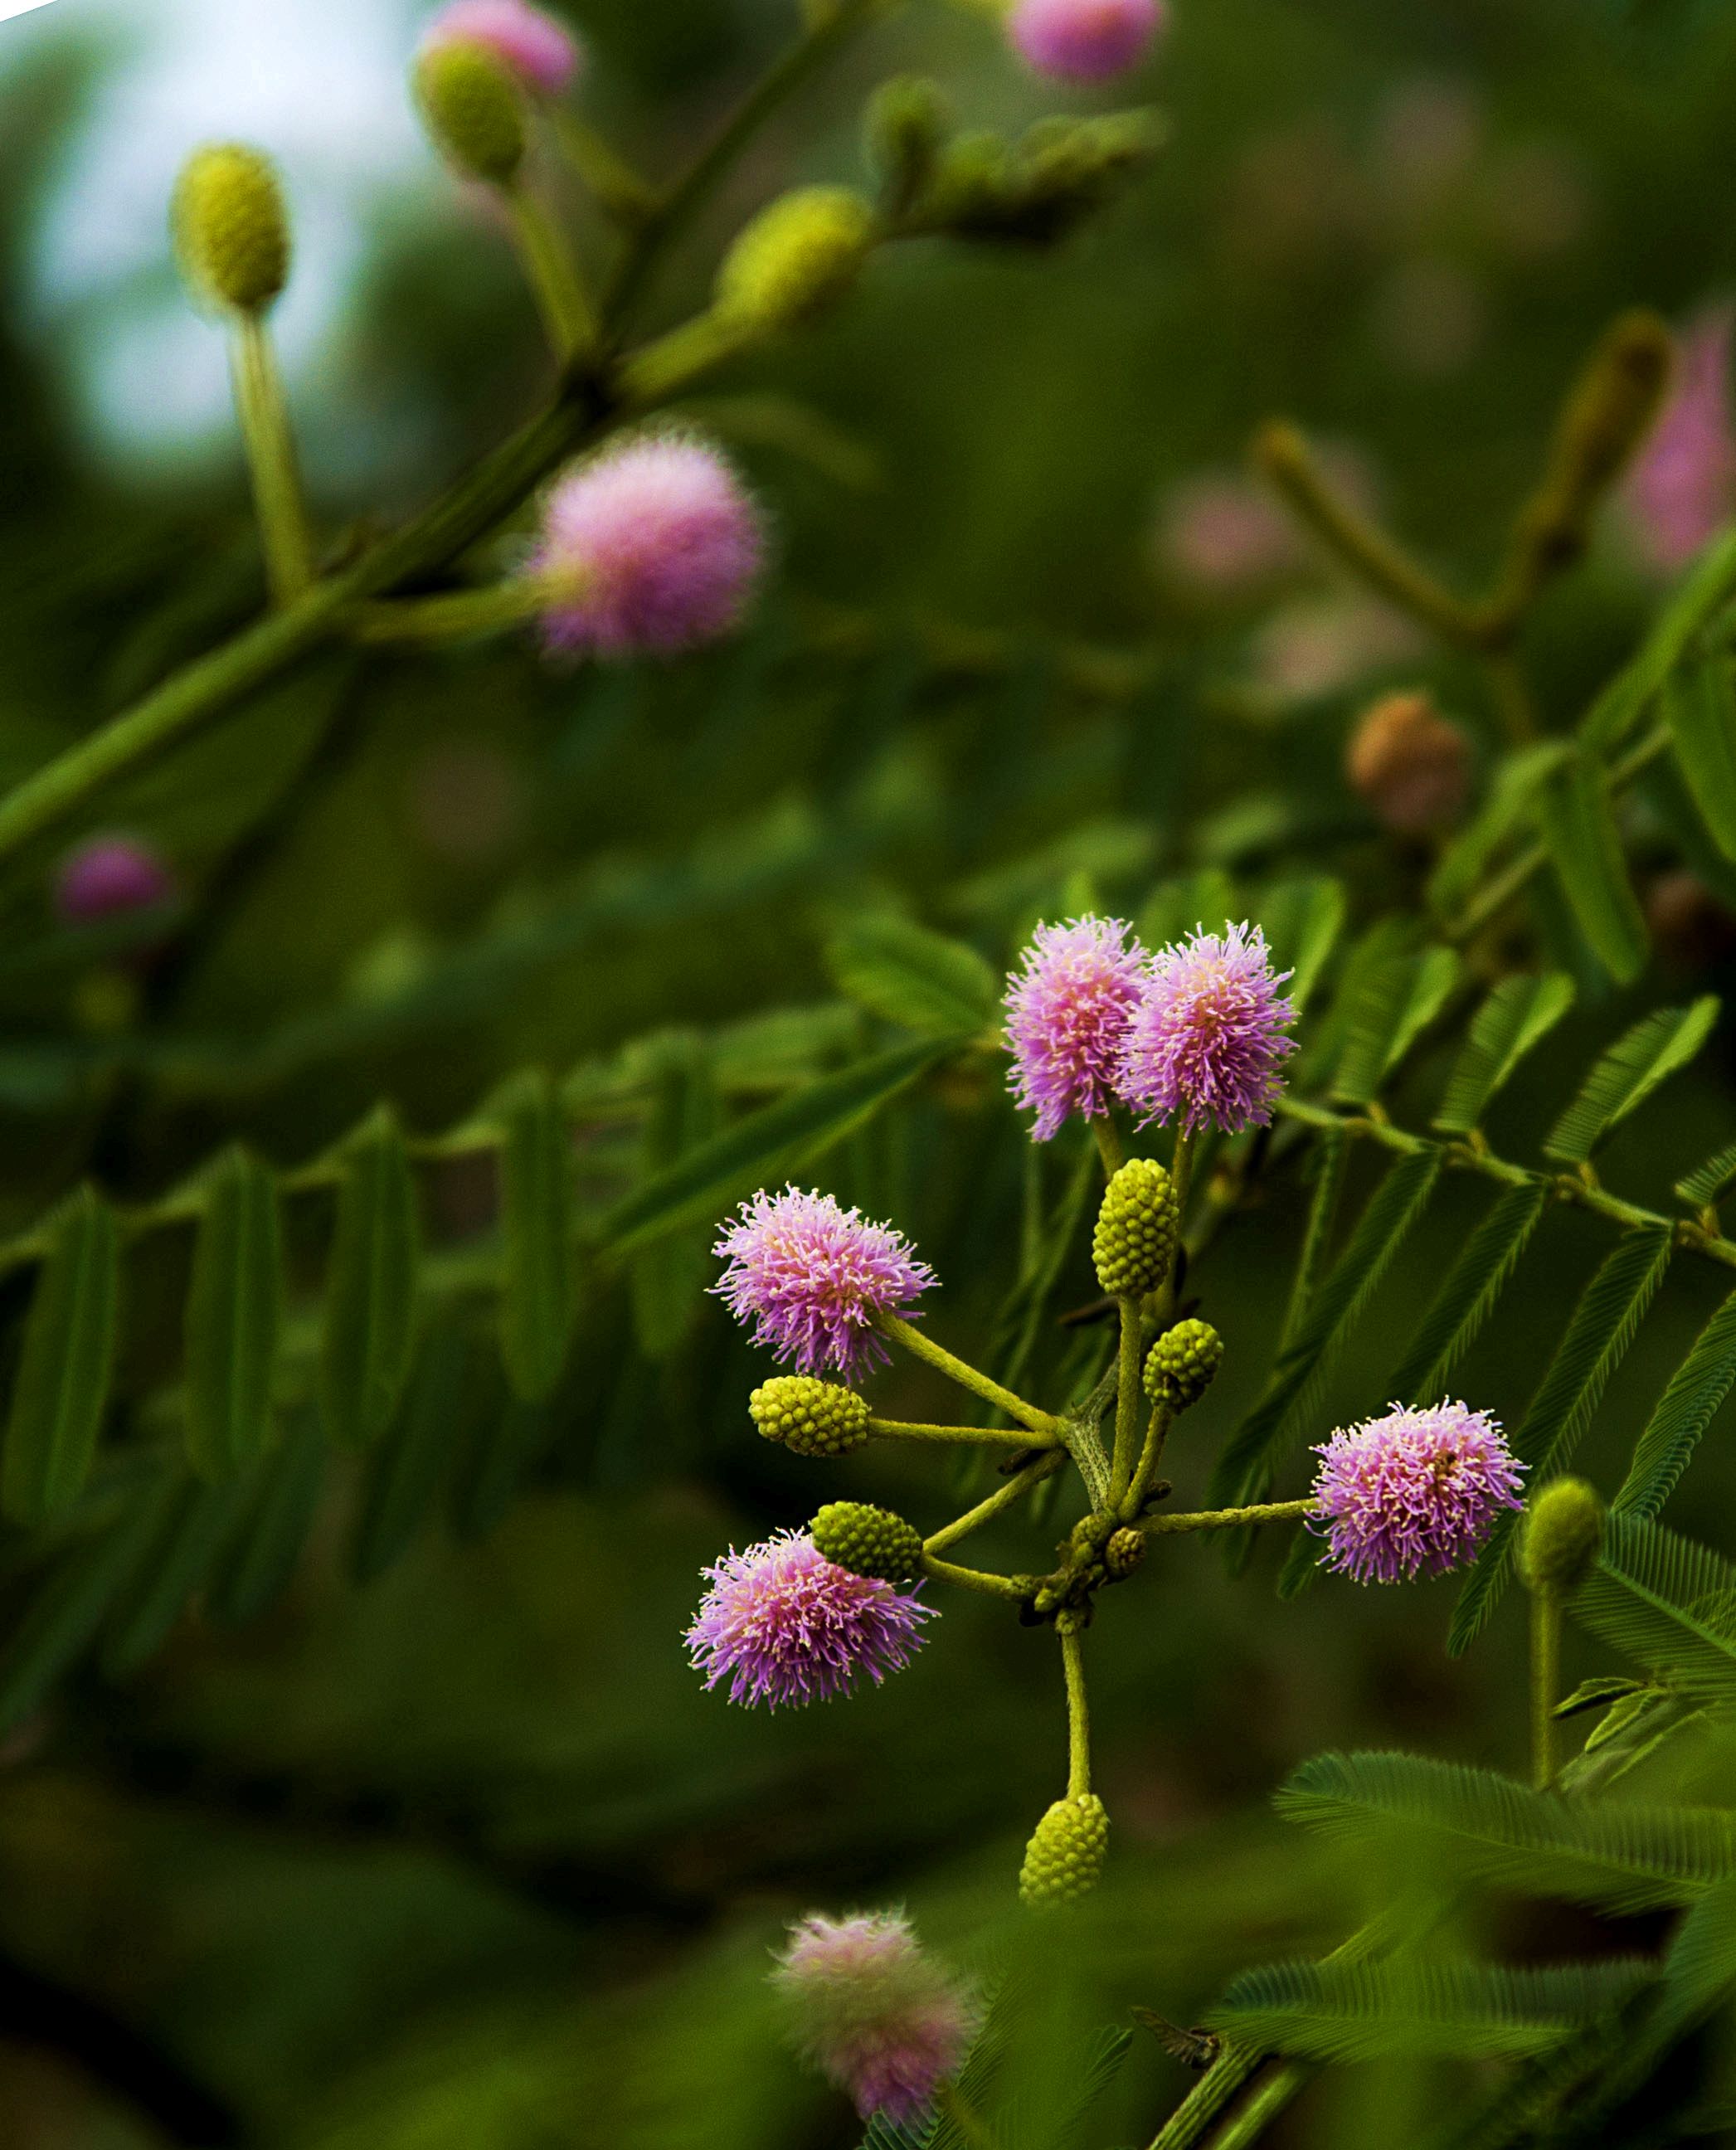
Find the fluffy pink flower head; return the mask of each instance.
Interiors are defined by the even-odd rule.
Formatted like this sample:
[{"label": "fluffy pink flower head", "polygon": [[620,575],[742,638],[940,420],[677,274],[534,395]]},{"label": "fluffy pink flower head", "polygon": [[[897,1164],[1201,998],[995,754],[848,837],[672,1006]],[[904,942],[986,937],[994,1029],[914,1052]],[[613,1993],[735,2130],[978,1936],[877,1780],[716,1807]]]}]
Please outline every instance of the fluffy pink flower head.
[{"label": "fluffy pink flower head", "polygon": [[837,1921],[815,1913],[796,1923],[772,1976],[788,2007],[792,2033],[800,2050],[834,2085],[852,2097],[864,2121],[879,2113],[896,2127],[914,2124],[927,2112],[938,2086],[957,2072],[980,2017],[975,2002],[923,1951],[903,1913],[855,1914]]},{"label": "fluffy pink flower head", "polygon": [[711,1689],[728,1678],[729,1700],[749,1706],[797,1706],[848,1694],[864,1675],[879,1684],[888,1672],[904,1668],[924,1638],[919,1630],[933,1610],[891,1582],[855,1574],[824,1559],[805,1532],[785,1531],[740,1553],[733,1551],[704,1572],[711,1584],[685,1637],[692,1663]]},{"label": "fluffy pink flower head", "polygon": [[1120,1095],[1151,1120],[1181,1117],[1189,1133],[1209,1120],[1225,1133],[1268,1123],[1281,1083],[1280,1063],[1295,1047],[1284,1032],[1295,1017],[1293,1004],[1277,990],[1289,973],[1274,974],[1261,929],[1228,923],[1222,936],[1198,930],[1185,942],[1170,945],[1150,959],[1123,1047],[1117,1078]]},{"label": "fluffy pink flower head", "polygon": [[723,1277],[712,1288],[740,1321],[754,1323],[754,1340],[808,1374],[834,1367],[851,1380],[888,1355],[871,1323],[876,1313],[904,1314],[936,1279],[896,1229],[865,1219],[857,1209],[844,1209],[831,1195],[804,1192],[791,1185],[776,1195],[762,1189],[747,1204],[712,1250],[728,1262]]},{"label": "fluffy pink flower head", "polygon": [[628,440],[576,467],[558,482],[545,503],[542,538],[530,568],[551,585],[542,625],[551,649],[608,658],[678,653],[723,637],[739,622],[763,568],[765,547],[759,511],[726,459],[698,437],[654,432]]},{"label": "fluffy pink flower head", "polygon": [[524,0],[451,0],[431,23],[422,43],[424,51],[462,43],[484,46],[530,90],[550,97],[561,97],[572,87],[583,63],[580,45],[572,32],[556,18]]},{"label": "fluffy pink flower head", "polygon": [[1007,26],[1012,43],[1025,61],[1039,73],[1079,83],[1105,82],[1139,65],[1154,42],[1164,18],[1160,0],[1017,0]]},{"label": "fluffy pink flower head", "polygon": [[1088,916],[1062,924],[1039,926],[1005,997],[1012,1062],[1009,1080],[1019,1107],[1035,1114],[1033,1133],[1037,1140],[1052,1139],[1071,1113],[1102,1118],[1113,1098],[1116,1072],[1140,992],[1145,953],[1122,921]]},{"label": "fluffy pink flower head", "polygon": [[1521,1510],[1521,1480],[1526,1466],[1513,1456],[1492,1416],[1445,1402],[1422,1411],[1394,1406],[1381,1417],[1335,1432],[1315,1451],[1322,1458],[1313,1492],[1320,1512],[1310,1524],[1329,1540],[1325,1566],[1360,1582],[1391,1582],[1447,1571],[1471,1559],[1482,1547],[1501,1509]]},{"label": "fluffy pink flower head", "polygon": [[153,909],[169,901],[176,891],[174,880],[159,855],[147,845],[123,835],[96,836],[69,854],[61,863],[55,881],[54,901],[58,915],[68,924],[88,924],[108,918]]},{"label": "fluffy pink flower head", "polygon": [[1733,427],[1729,383],[1736,309],[1724,305],[1701,317],[1681,337],[1675,389],[1624,483],[1624,500],[1648,563],[1664,575],[1678,572],[1729,518],[1736,502],[1736,427]]}]

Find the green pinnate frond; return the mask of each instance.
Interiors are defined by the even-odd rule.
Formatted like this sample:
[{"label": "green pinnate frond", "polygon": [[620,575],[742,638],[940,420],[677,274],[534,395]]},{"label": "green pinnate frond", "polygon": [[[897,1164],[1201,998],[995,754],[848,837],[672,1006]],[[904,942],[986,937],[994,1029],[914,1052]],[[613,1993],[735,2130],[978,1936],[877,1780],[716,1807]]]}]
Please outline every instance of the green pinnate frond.
[{"label": "green pinnate frond", "polygon": [[825,950],[828,969],[840,992],[871,1013],[915,1032],[937,1036],[953,1036],[986,1027],[995,1020],[1002,983],[982,957],[972,947],[899,917],[871,915],[854,920],[833,936]]},{"label": "green pinnate frond", "polygon": [[1729,656],[1721,653],[1673,674],[1663,692],[1663,705],[1676,759],[1707,830],[1725,858],[1736,861],[1736,686]]},{"label": "green pinnate frond", "polygon": [[1736,1142],[1713,1154],[1677,1182],[1673,1190],[1681,1200],[1698,1209],[1708,1208],[1719,1201],[1736,1179]]},{"label": "green pinnate frond", "polygon": [[1617,1959],[1601,1962],[1519,1969],[1471,1963],[1389,1962],[1346,1966],[1299,1961],[1262,1967],[1237,1977],[1207,2021],[1229,2036],[1282,2053],[1321,2062],[1345,2062],[1393,2056],[1481,2059],[1518,2058],[1554,2048],[1585,2025],[1612,2017],[1656,1977],[1655,1966],[1646,1960]]},{"label": "green pinnate frond", "polygon": [[1350,1241],[1314,1295],[1294,1337],[1282,1350],[1261,1401],[1229,1443],[1213,1477],[1211,1498],[1222,1504],[1246,1499],[1265,1479],[1269,1452],[1294,1421],[1305,1414],[1335,1360],[1430,1199],[1441,1169],[1442,1153],[1435,1144],[1425,1144],[1395,1164],[1368,1204]]},{"label": "green pinnate frond", "polygon": [[1527,1895],[1557,1897],[1616,1914],[1692,1902],[1736,1869],[1736,1818],[1719,1809],[1566,1801],[1489,1770],[1396,1753],[1365,1752],[1315,1756],[1294,1772],[1275,1796],[1279,1813],[1326,1835],[1365,1844],[1385,1834],[1397,1851],[1437,1860],[1452,1874]]},{"label": "green pinnate frond", "polygon": [[1569,1604],[1572,1616],[1603,1641],[1659,1676],[1684,1697],[1726,1708],[1736,1703],[1736,1567],[1714,1550],[1635,1515],[1611,1515],[1603,1556]]},{"label": "green pinnate frond", "polygon": [[1691,1062],[1705,1042],[1718,1017],[1719,1005],[1715,997],[1705,996],[1687,1007],[1659,1010],[1638,1022],[1594,1066],[1578,1096],[1552,1129],[1544,1146],[1547,1155],[1562,1163],[1577,1163],[1589,1160],[1622,1121],[1638,1109],[1666,1079]]},{"label": "green pinnate frond", "polygon": [[[1582,1294],[1550,1366],[1511,1444],[1516,1454],[1529,1468],[1528,1490],[1533,1496],[1541,1484],[1567,1466],[1655,1295],[1670,1260],[1673,1242],[1667,1226],[1630,1231],[1608,1255]],[[1447,1646],[1455,1655],[1463,1651],[1481,1630],[1500,1601],[1510,1574],[1518,1517],[1505,1512],[1471,1571],[1455,1612]]]},{"label": "green pinnate frond", "polygon": [[1340,1101],[1355,1104],[1369,1103],[1394,1074],[1415,1042],[1440,1013],[1458,982],[1462,966],[1455,951],[1439,946],[1381,963],[1364,978],[1349,1011],[1347,1037],[1332,1094]]},{"label": "green pinnate frond", "polygon": [[1698,1443],[1736,1382],[1736,1292],[1728,1297],[1702,1331],[1689,1354],[1673,1375],[1638,1441],[1626,1477],[1612,1505],[1617,1512],[1654,1517],[1684,1472]]},{"label": "green pinnate frond", "polygon": [[1589,755],[1577,753],[1552,774],[1539,794],[1538,808],[1544,840],[1554,870],[1579,928],[1600,963],[1618,983],[1632,982],[1644,965],[1648,943],[1644,918],[1633,891],[1603,770]]},{"label": "green pinnate frond", "polygon": [[1487,800],[1450,846],[1431,878],[1428,892],[1430,907],[1437,917],[1450,921],[1461,912],[1486,879],[1496,861],[1532,821],[1539,790],[1572,750],[1565,741],[1556,739],[1537,743],[1506,757],[1496,769]]},{"label": "green pinnate frond", "polygon": [[1675,2038],[1724,2005],[1736,1990],[1736,1880],[1726,1880],[1721,1886],[1703,1897],[1682,1923],[1664,1958],[1657,2030],[1665,2037]]},{"label": "green pinnate frond", "polygon": [[1460,1250],[1392,1380],[1394,1393],[1416,1404],[1438,1400],[1457,1365],[1474,1341],[1516,1271],[1547,1205],[1549,1189],[1542,1180],[1529,1180],[1503,1191]]},{"label": "green pinnate frond", "polygon": [[1431,1124],[1446,1133],[1466,1133],[1479,1125],[1491,1102],[1514,1072],[1522,1060],[1552,1030],[1572,1005],[1576,992],[1571,977],[1554,972],[1540,977],[1517,976],[1503,981],[1493,989],[1476,1012],[1466,1044],[1449,1079],[1443,1102]]}]

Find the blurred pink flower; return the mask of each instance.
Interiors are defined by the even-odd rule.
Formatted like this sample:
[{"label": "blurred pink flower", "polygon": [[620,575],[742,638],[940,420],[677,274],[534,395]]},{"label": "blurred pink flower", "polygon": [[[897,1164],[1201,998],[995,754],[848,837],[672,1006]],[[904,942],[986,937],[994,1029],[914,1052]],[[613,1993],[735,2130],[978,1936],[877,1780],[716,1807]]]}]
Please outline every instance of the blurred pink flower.
[{"label": "blurred pink flower", "polygon": [[54,883],[54,906],[60,917],[68,924],[90,924],[108,918],[156,908],[168,902],[175,895],[175,881],[157,850],[138,839],[120,834],[94,837],[68,855],[60,866]]},{"label": "blurred pink flower", "polygon": [[1105,81],[1132,69],[1144,59],[1163,23],[1160,0],[1017,0],[1008,25],[1012,43],[1031,67],[1044,74],[1085,83]]},{"label": "blurred pink flower", "polygon": [[[1159,571],[1200,594],[1230,598],[1258,593],[1306,569],[1318,555],[1272,492],[1252,476],[1234,467],[1219,467],[1195,471],[1176,481],[1158,501],[1153,552]],[[1365,513],[1378,512],[1380,490],[1366,457],[1352,444],[1330,442],[1317,447],[1318,461],[1335,489]]]},{"label": "blurred pink flower", "polygon": [[571,31],[553,15],[522,0],[452,0],[433,20],[424,39],[424,50],[462,42],[485,46],[530,89],[553,98],[565,94],[577,78],[582,63],[581,47]]},{"label": "blurred pink flower", "polygon": [[1663,576],[1677,573],[1728,518],[1736,499],[1736,432],[1733,432],[1729,379],[1736,308],[1727,303],[1703,313],[1682,333],[1675,389],[1623,485],[1622,497],[1643,561]]},{"label": "blurred pink flower", "polygon": [[1254,682],[1256,687],[1284,702],[1312,700],[1345,691],[1388,667],[1416,659],[1424,647],[1419,633],[1405,618],[1377,600],[1356,594],[1294,602],[1273,615],[1261,628],[1254,645]]}]

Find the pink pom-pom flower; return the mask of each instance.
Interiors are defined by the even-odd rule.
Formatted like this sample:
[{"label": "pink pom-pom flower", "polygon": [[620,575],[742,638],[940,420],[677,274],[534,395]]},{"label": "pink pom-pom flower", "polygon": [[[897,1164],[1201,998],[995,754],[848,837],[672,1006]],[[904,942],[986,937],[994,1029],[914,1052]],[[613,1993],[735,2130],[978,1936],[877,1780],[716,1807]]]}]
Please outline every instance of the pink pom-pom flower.
[{"label": "pink pom-pom flower", "polygon": [[1146,58],[1162,26],[1164,13],[1158,0],[1018,0],[1009,19],[1009,34],[1019,54],[1038,73],[1072,82],[1092,83],[1109,80],[1138,66]]},{"label": "pink pom-pom flower", "polygon": [[1140,993],[1145,954],[1123,921],[1088,916],[1037,929],[1006,993],[1007,1032],[1012,1058],[1009,1081],[1019,1107],[1034,1115],[1033,1136],[1040,1141],[1052,1138],[1071,1113],[1100,1118],[1109,1111],[1119,1061]]},{"label": "pink pom-pom flower", "polygon": [[1335,1432],[1315,1451],[1322,1457],[1313,1493],[1320,1511],[1309,1524],[1329,1541],[1324,1565],[1360,1582],[1391,1582],[1445,1572],[1475,1557],[1502,1511],[1522,1509],[1521,1483],[1526,1466],[1515,1457],[1491,1414],[1470,1411],[1462,1402],[1445,1402],[1421,1411],[1394,1406],[1383,1416]]},{"label": "pink pom-pom flower", "polygon": [[724,1274],[711,1289],[740,1321],[754,1323],[754,1340],[808,1374],[834,1367],[850,1380],[888,1356],[871,1324],[877,1313],[903,1315],[936,1279],[896,1229],[865,1219],[856,1208],[844,1209],[831,1195],[803,1192],[792,1185],[775,1195],[763,1189],[748,1202],[712,1250],[727,1259]]},{"label": "pink pom-pom flower", "polygon": [[541,543],[529,566],[548,591],[542,623],[551,649],[611,658],[678,653],[721,638],[739,623],[763,568],[765,548],[760,512],[726,459],[703,441],[668,432],[632,438],[573,469],[557,483],[546,502]]},{"label": "pink pom-pom flower", "polygon": [[685,1636],[691,1661],[710,1689],[728,1680],[729,1701],[747,1706],[798,1707],[850,1693],[865,1676],[878,1685],[888,1672],[903,1669],[923,1640],[921,1624],[934,1615],[914,1594],[883,1580],[859,1576],[825,1559],[805,1532],[785,1531],[742,1552],[731,1552],[704,1572],[710,1585]]},{"label": "pink pom-pom flower", "polygon": [[173,875],[156,851],[140,840],[120,834],[94,837],[64,858],[55,879],[54,906],[63,922],[85,924],[157,908],[170,901],[177,891]]},{"label": "pink pom-pom flower", "polygon": [[1117,1073],[1118,1093],[1149,1121],[1180,1117],[1189,1133],[1209,1120],[1224,1133],[1268,1123],[1281,1083],[1279,1067],[1295,1044],[1284,1032],[1295,1017],[1293,1004],[1277,990],[1289,972],[1274,975],[1262,930],[1228,923],[1223,936],[1198,931],[1184,942],[1167,946],[1151,959],[1143,978],[1140,1000],[1129,1024]]},{"label": "pink pom-pom flower", "polygon": [[1676,386],[1623,485],[1623,502],[1648,564],[1664,576],[1678,573],[1736,511],[1736,425],[1733,425],[1729,385],[1733,340],[1736,340],[1736,310],[1724,305],[1701,317],[1680,339]]},{"label": "pink pom-pom flower", "polygon": [[813,1914],[796,1923],[772,1976],[788,2007],[794,2040],[805,2057],[854,2102],[864,2121],[881,2114],[895,2126],[912,2126],[927,2113],[940,2085],[957,2073],[981,2016],[976,2003],[922,1950],[905,1915],[892,1911],[855,1915],[836,1920]]},{"label": "pink pom-pom flower", "polygon": [[583,57],[579,42],[567,27],[551,14],[522,0],[451,0],[431,23],[422,42],[424,52],[460,43],[484,46],[532,92],[553,98],[564,96],[579,74]]}]

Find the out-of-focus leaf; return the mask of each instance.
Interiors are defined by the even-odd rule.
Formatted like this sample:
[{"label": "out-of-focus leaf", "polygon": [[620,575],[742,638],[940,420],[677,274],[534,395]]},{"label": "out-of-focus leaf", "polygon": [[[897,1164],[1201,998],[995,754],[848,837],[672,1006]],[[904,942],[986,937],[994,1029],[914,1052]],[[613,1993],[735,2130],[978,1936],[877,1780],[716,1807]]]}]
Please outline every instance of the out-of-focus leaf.
[{"label": "out-of-focus leaf", "polygon": [[8,1429],[1,1489],[6,1514],[20,1523],[36,1524],[63,1511],[78,1496],[88,1477],[113,1374],[119,1284],[119,1247],[114,1214],[101,1196],[87,1185],[74,1194],[53,1227],[51,1244],[33,1299]]},{"label": "out-of-focus leaf", "polygon": [[136,1669],[159,1649],[213,1564],[224,1539],[242,1512],[250,1486],[245,1478],[233,1476],[216,1485],[186,1479],[174,1491],[160,1527],[146,1547],[133,1581],[110,1615],[102,1659],[105,1669],[116,1677]]},{"label": "out-of-focus leaf", "polygon": [[268,1168],[249,1153],[236,1148],[221,1158],[204,1190],[187,1309],[188,1448],[195,1469],[209,1481],[227,1478],[264,1451],[270,1438],[272,1395],[283,1304],[282,1260],[276,1185]]},{"label": "out-of-focus leaf", "polygon": [[1505,1289],[1542,1216],[1550,1195],[1547,1184],[1539,1178],[1506,1189],[1465,1242],[1392,1378],[1393,1392],[1419,1405],[1441,1401],[1443,1385],[1476,1338]]},{"label": "out-of-focus leaf", "polygon": [[548,1395],[560,1378],[577,1310],[573,1141],[551,1083],[538,1071],[519,1079],[502,1102],[501,1113],[505,1135],[502,1161],[502,1227],[504,1269],[501,1318],[503,1356],[514,1390],[529,1401]]},{"label": "out-of-focus leaf", "polygon": [[362,1448],[388,1426],[401,1397],[413,1351],[420,1235],[416,1193],[401,1134],[390,1109],[381,1109],[348,1148],[338,1201],[336,1229],[328,1277],[320,1369],[320,1402],[332,1439],[342,1446]]},{"label": "out-of-focus leaf", "polygon": [[1346,912],[1346,900],[1341,883],[1325,876],[1312,876],[1279,882],[1263,893],[1254,915],[1264,931],[1275,968],[1292,972],[1285,991],[1299,1014],[1306,1008],[1342,931]]},{"label": "out-of-focus leaf", "polygon": [[1706,828],[1726,859],[1736,861],[1736,680],[1728,656],[1721,654],[1673,674],[1663,692],[1663,705],[1675,755]]},{"label": "out-of-focus leaf", "polygon": [[1600,962],[1618,983],[1632,982],[1644,965],[1648,943],[1645,921],[1634,893],[1603,770],[1582,754],[1574,757],[1552,775],[1539,795],[1539,810],[1545,844],[1577,924]]},{"label": "out-of-focus leaf", "polygon": [[214,1618],[240,1626],[262,1616],[277,1602],[291,1580],[317,1513],[328,1456],[320,1413],[310,1404],[295,1414],[289,1431],[260,1468],[248,1508],[216,1563],[209,1587],[209,1605]]},{"label": "out-of-focus leaf", "polygon": [[853,921],[833,936],[826,947],[827,968],[841,992],[871,1013],[921,1033],[946,1036],[987,1026],[994,1020],[1001,981],[976,950],[904,919],[871,914]]}]

